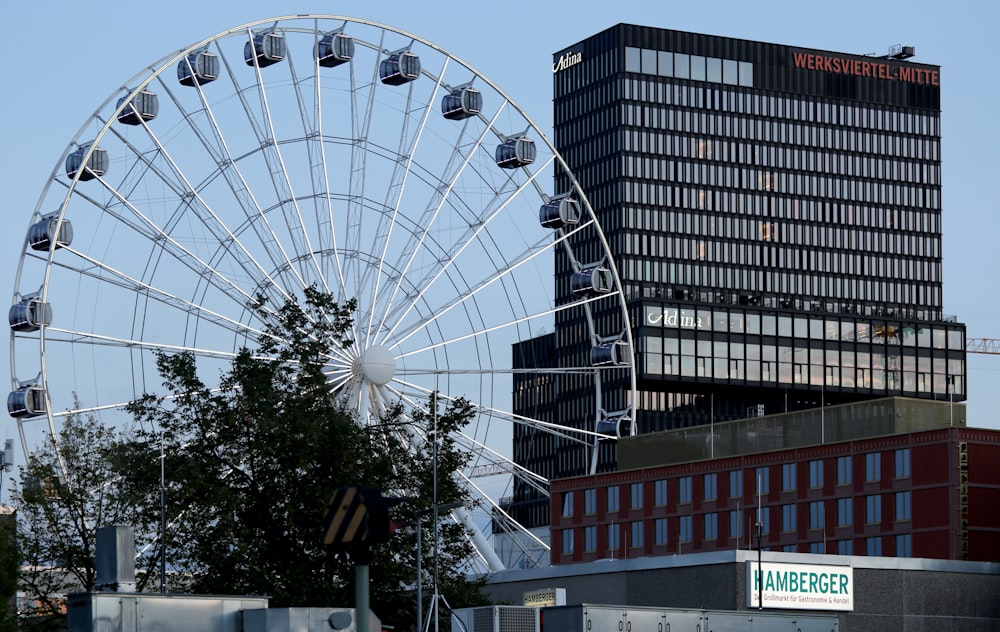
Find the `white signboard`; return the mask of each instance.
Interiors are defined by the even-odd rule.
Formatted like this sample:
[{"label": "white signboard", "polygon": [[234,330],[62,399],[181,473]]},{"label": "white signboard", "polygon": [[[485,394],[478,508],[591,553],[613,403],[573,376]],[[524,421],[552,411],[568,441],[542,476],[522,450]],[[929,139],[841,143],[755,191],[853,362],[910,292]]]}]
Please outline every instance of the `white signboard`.
[{"label": "white signboard", "polygon": [[523,606],[540,607],[566,605],[566,592],[565,588],[551,588],[549,589],[542,589],[523,593]]},{"label": "white signboard", "polygon": [[761,566],[762,572],[758,573],[757,561],[748,561],[746,573],[747,579],[747,608],[758,608],[761,597],[765,608],[778,608],[849,611],[853,611],[853,569],[849,566],[829,566],[764,562]]}]

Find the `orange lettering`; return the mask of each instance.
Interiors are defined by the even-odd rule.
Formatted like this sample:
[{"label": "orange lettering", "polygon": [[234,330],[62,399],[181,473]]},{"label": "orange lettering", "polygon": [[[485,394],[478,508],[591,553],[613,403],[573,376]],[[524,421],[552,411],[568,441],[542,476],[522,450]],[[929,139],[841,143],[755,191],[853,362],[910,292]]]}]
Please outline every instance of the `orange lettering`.
[{"label": "orange lettering", "polygon": [[892,81],[899,81],[936,86],[940,86],[940,75],[939,71],[911,67],[906,65],[896,66],[884,63],[874,62],[823,55],[793,52],[793,67],[833,73],[847,74],[863,77],[870,77]]}]

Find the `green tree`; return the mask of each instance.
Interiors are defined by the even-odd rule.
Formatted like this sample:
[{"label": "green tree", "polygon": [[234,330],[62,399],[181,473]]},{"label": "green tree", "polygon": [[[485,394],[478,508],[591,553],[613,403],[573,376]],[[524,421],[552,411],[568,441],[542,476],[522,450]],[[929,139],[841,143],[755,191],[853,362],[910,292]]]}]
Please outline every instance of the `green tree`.
[{"label": "green tree", "polygon": [[17,629],[16,596],[18,585],[18,576],[20,565],[20,558],[16,535],[16,512],[12,511],[0,513],[0,632],[13,632]]},{"label": "green tree", "polygon": [[[110,525],[129,525],[146,534],[151,531],[152,522],[118,493],[121,480],[111,464],[111,455],[116,454],[124,434],[102,424],[94,416],[70,416],[64,422],[56,438],[49,436],[32,455],[29,463],[21,471],[21,486],[11,489],[12,503],[17,510],[16,530],[17,554],[20,570],[18,583],[26,598],[20,614],[40,629],[65,629],[64,601],[66,593],[94,590],[96,575],[95,556],[96,528]],[[155,556],[141,555],[137,561],[137,590],[143,590],[155,575],[149,571],[155,567]]]},{"label": "green tree", "polygon": [[[324,515],[333,492],[340,485],[359,484],[380,488],[387,495],[427,499],[432,470],[428,444],[419,439],[426,433],[427,414],[395,407],[374,424],[363,426],[325,376],[326,357],[350,347],[352,301],[339,306],[330,295],[308,287],[303,304],[291,300],[273,312],[262,301],[256,308],[271,324],[263,330],[256,350],[242,349],[221,377],[220,388],[212,389],[199,378],[192,354],[160,355],[157,362],[166,389],[163,396],[146,395],[128,407],[139,424],[136,441],[120,451],[116,461],[129,485],[132,502],[150,515],[159,509],[160,465],[142,457],[164,444],[164,475],[170,528],[165,543],[172,590],[225,594],[270,595],[272,606],[352,606],[354,602],[354,562],[349,554],[332,552],[323,544]],[[383,621],[404,630],[414,623],[415,521],[416,502],[398,507],[407,525],[390,544],[376,547],[370,567],[372,608]],[[450,525],[442,529],[449,570],[448,585],[455,587],[456,601],[466,603],[479,599],[475,584],[467,585],[461,572],[472,553],[462,528]],[[466,401],[453,402],[439,419],[441,429],[456,430],[467,423],[473,411]],[[454,471],[466,457],[446,438],[439,447],[440,471]],[[463,492],[448,476],[439,488],[440,503],[466,500]]]}]

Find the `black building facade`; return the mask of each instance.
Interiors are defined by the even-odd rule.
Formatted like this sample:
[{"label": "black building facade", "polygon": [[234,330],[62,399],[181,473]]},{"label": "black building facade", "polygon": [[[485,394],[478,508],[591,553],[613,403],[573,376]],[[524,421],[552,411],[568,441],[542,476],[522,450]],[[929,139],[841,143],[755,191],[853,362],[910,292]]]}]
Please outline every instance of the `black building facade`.
[{"label": "black building facade", "polygon": [[[629,301],[638,384],[635,419],[640,433],[889,396],[964,401],[966,394],[965,326],[943,312],[940,94],[942,78],[940,67],[909,62],[913,49],[898,47],[885,57],[862,56],[621,24],[559,51],[553,56],[555,142],[600,218]],[[588,394],[567,377],[543,390],[515,380],[515,405],[558,423],[578,424]],[[552,479],[587,473],[587,451],[567,444],[533,448],[538,432],[525,429],[515,434],[514,460]],[[567,311],[549,341],[556,365],[578,364],[589,350],[559,343],[581,324]],[[515,490],[519,519],[534,526],[548,525],[548,506],[527,489]],[[557,252],[555,292],[558,301],[570,301],[565,262]],[[600,329],[613,331],[622,326],[611,313],[595,316]],[[598,471],[612,468],[614,444],[604,445]],[[513,352],[524,357],[539,341],[527,341]],[[555,191],[570,189],[565,175],[557,175]]]}]

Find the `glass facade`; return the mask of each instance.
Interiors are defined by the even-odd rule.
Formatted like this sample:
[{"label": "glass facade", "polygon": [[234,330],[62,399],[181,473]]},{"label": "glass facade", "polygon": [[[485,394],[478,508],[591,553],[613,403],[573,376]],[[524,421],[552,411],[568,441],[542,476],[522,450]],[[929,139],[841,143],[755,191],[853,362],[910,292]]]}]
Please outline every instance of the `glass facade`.
[{"label": "glass facade", "polygon": [[[640,433],[892,396],[965,400],[965,326],[943,313],[940,70],[934,66],[630,25],[618,25],[554,54],[579,54],[580,62],[554,72],[554,142],[600,218],[630,303],[639,391],[635,417]],[[585,474],[589,452],[578,445],[549,445],[544,432],[515,435],[514,459],[553,478]],[[568,311],[559,314],[547,344],[562,367],[589,353],[579,313]],[[563,376],[548,410],[554,422],[586,417],[594,395],[575,385],[572,376]],[[556,252],[554,290],[557,301],[569,301],[569,274],[574,263]],[[609,333],[620,329],[616,314],[595,314],[595,327]],[[598,472],[614,468],[614,443],[601,446]],[[571,189],[567,173],[556,171],[555,193]],[[597,246],[573,242],[574,252],[598,254]]]}]

